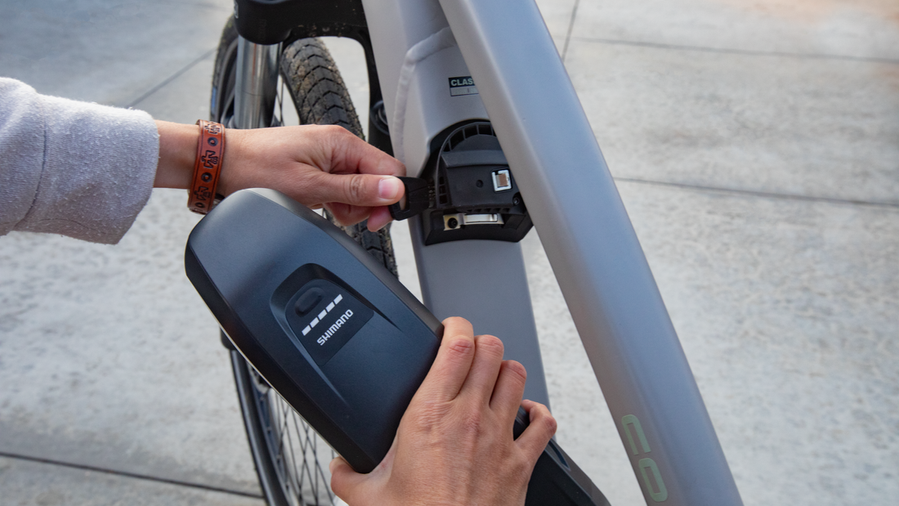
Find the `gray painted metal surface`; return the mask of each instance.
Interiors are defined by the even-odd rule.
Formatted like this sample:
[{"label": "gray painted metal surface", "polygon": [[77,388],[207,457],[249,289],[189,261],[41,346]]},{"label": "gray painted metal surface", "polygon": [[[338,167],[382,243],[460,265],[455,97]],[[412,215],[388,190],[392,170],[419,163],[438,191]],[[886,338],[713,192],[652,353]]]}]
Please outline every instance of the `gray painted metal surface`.
[{"label": "gray painted metal surface", "polygon": [[[394,152],[405,161],[410,175],[418,174],[428,143],[443,129],[461,120],[481,118],[486,114],[478,96],[454,97],[449,94],[448,79],[466,71],[455,44],[416,56],[422,41],[435,40],[447,25],[437,4],[415,0],[390,0],[382,2],[365,1],[366,11],[388,118],[394,118],[397,110],[403,111],[406,128],[398,129],[390,125]],[[520,361],[528,371],[526,397],[550,405],[520,246],[516,244],[496,244],[485,240],[423,246],[416,219],[411,224],[414,250],[424,302],[437,317],[463,316],[473,322],[475,333],[489,333],[502,337],[505,347],[505,357]],[[427,133],[423,136],[416,134],[403,139],[411,124]],[[404,86],[404,79],[412,82]]]},{"label": "gray painted metal surface", "polygon": [[517,360],[525,366],[528,375],[524,397],[548,405],[549,400],[522,253],[520,244],[497,241],[458,241],[424,246],[419,220],[416,216],[409,224],[424,304],[440,319],[452,316],[463,316],[471,322],[476,334],[490,334],[503,337],[504,358]]},{"label": "gray painted metal surface", "polygon": [[515,174],[611,411],[647,502],[683,505],[743,504],[684,354],[620,198],[579,101],[563,67],[536,4],[529,2],[481,2],[470,0],[441,0],[442,6],[489,113],[507,157]]}]

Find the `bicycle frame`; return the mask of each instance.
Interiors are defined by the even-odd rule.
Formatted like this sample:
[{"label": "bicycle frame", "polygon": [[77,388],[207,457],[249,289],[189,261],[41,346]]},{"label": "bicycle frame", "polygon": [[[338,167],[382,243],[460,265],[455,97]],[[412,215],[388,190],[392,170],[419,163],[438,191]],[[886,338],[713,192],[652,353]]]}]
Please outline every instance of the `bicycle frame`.
[{"label": "bicycle frame", "polygon": [[[434,136],[459,121],[490,118],[540,236],[647,503],[682,505],[738,505],[742,502],[701,396],[634,231],[589,124],[534,0],[360,0],[365,14],[360,18],[359,0],[304,2],[304,20],[299,28],[267,26],[265,33],[248,34],[239,17],[247,9],[296,8],[295,1],[237,0],[238,31],[269,48],[243,39],[239,45],[238,66],[247,79],[237,81],[236,116],[238,126],[256,126],[248,118],[269,106],[279,42],[309,36],[338,35],[356,37],[367,51],[372,105],[383,96],[393,153],[406,164],[408,175],[416,175],[426,163]],[[409,221],[425,304],[440,318],[457,314],[471,320],[477,332],[499,335],[506,345],[507,356],[523,362],[529,373],[526,397],[549,403],[519,244],[493,241],[461,241],[425,246],[417,219]],[[455,97],[447,89],[447,78],[472,76],[478,93]]]}]

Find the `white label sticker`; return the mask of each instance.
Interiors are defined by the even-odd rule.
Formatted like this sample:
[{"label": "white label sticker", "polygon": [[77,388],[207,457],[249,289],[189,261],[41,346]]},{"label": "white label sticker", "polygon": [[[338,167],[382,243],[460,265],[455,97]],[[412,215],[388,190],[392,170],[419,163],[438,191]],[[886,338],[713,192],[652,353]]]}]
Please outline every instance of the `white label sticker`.
[{"label": "white label sticker", "polygon": [[475,86],[471,76],[461,76],[449,78],[450,96],[461,96],[474,95],[478,94],[477,88]]}]

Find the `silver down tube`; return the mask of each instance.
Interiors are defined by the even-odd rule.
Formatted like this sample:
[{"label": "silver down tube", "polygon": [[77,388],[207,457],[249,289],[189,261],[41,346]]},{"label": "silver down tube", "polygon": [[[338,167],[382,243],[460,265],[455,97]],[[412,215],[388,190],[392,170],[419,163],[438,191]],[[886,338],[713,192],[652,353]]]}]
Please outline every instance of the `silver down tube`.
[{"label": "silver down tube", "polygon": [[739,506],[742,501],[694,379],[644,255],[585,114],[534,1],[439,0],[521,190],[605,396],[647,503],[671,506]]},{"label": "silver down tube", "polygon": [[[486,118],[487,112],[478,94],[453,95],[449,86],[450,79],[470,75],[436,0],[362,0],[369,27],[395,155],[406,164],[407,175],[418,176],[428,160],[430,143],[450,125]],[[409,222],[424,303],[437,317],[462,316],[469,320],[478,334],[491,334],[501,337],[505,346],[505,357],[521,362],[527,369],[526,398],[549,405],[549,399],[520,244],[502,241],[470,240],[427,245],[421,233],[419,218]]]},{"label": "silver down tube", "polygon": [[259,128],[271,126],[276,94],[278,71],[278,59],[281,48],[280,44],[270,45],[264,45],[253,43],[239,36],[237,51],[234,124],[228,126],[238,128]]}]

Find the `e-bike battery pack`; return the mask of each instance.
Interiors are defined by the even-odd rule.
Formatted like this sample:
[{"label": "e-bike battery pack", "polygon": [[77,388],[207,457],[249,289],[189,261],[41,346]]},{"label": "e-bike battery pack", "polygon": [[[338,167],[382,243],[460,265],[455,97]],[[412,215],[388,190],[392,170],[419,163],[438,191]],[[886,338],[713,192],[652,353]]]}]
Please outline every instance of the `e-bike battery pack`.
[{"label": "e-bike battery pack", "polygon": [[[273,190],[242,190],[225,199],[194,228],[186,244],[185,272],[233,344],[269,384],[358,472],[369,472],[383,459],[391,445],[403,414],[437,354],[443,329],[441,323],[385,268],[340,229],[302,205]],[[602,505],[608,503],[596,487],[554,442],[550,442],[537,464],[528,489],[527,505]],[[527,415],[521,409],[513,430],[516,438],[527,426]]]}]

